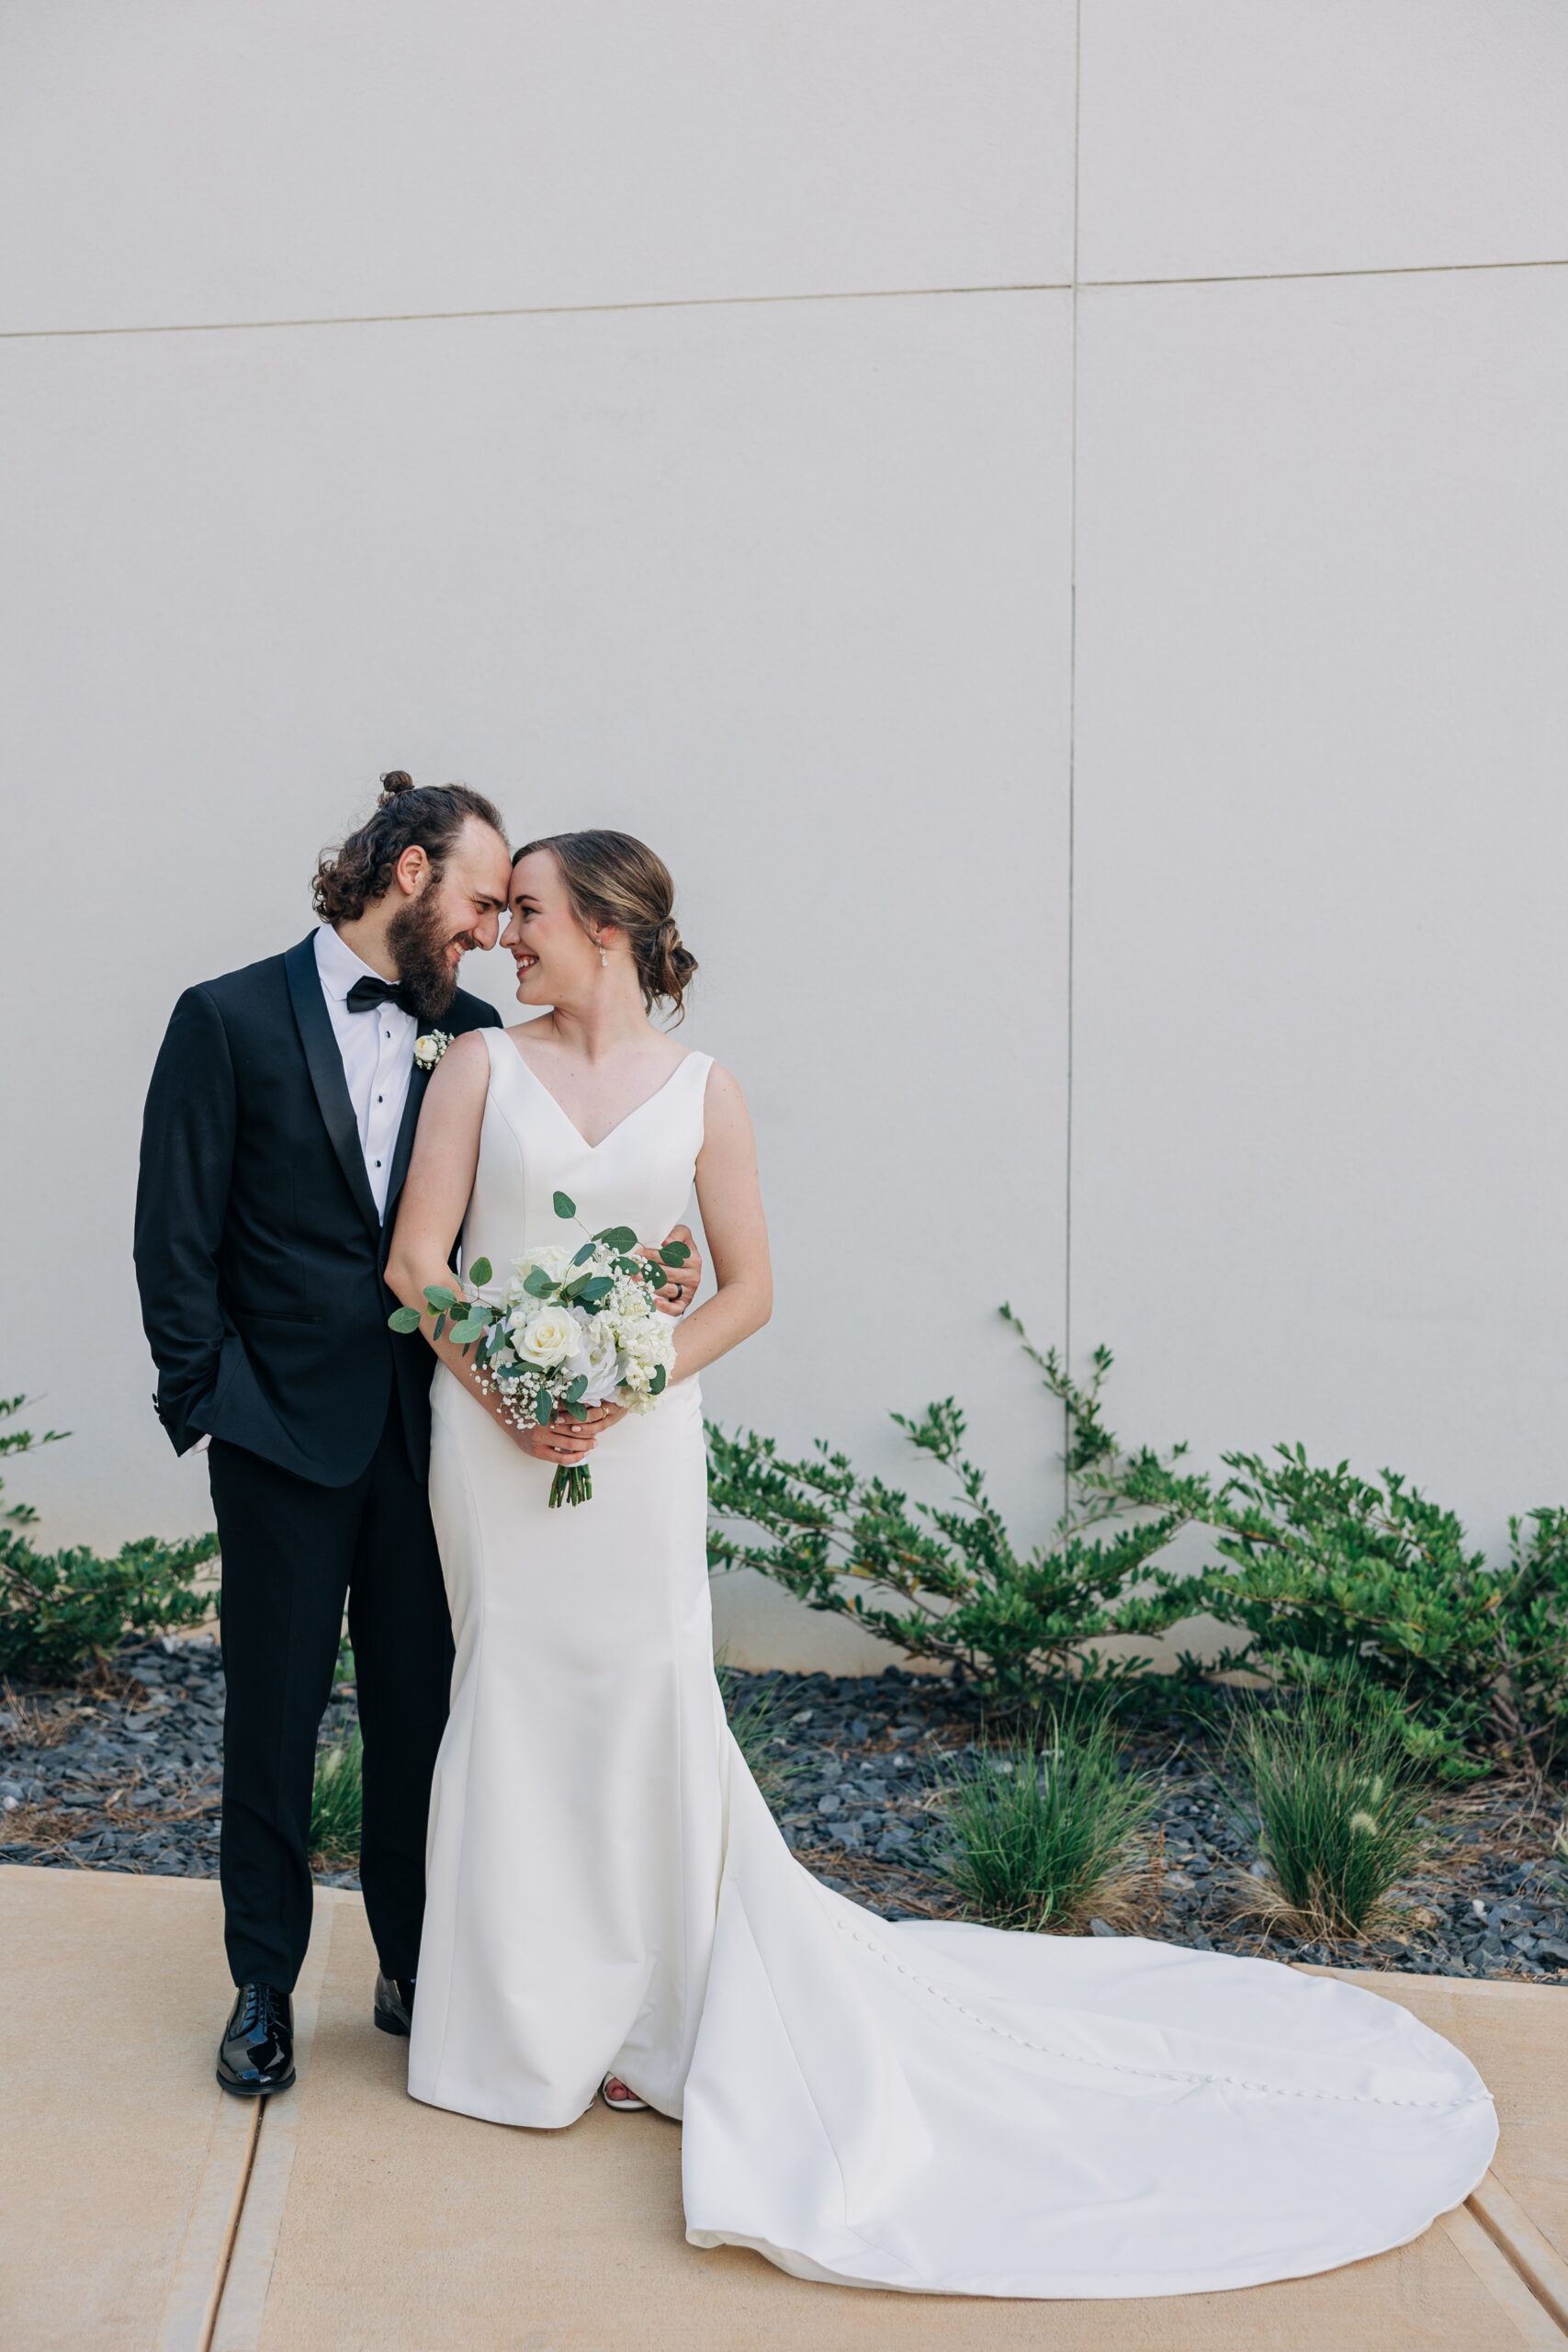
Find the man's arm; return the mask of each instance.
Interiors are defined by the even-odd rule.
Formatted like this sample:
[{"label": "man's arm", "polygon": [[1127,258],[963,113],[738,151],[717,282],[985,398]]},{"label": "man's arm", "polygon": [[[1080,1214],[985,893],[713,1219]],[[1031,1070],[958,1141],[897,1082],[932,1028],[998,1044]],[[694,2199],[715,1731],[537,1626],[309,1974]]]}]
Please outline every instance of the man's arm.
[{"label": "man's arm", "polygon": [[197,1408],[212,1395],[228,1326],[219,1299],[218,1255],[227,1204],[237,1123],[233,1068],[221,1019],[203,988],[186,990],[175,1009],[152,1073],[144,1114],[134,1230],[134,1258],[144,1328],[159,1376],[155,1409],[178,1453],[186,1452],[203,1432]]}]

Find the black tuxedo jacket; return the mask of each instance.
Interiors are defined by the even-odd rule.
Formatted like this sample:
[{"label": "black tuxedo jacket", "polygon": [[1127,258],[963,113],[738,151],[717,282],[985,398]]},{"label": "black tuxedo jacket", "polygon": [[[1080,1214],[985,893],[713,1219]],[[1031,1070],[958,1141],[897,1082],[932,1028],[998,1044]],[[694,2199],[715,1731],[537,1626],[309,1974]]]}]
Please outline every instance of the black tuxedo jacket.
[{"label": "black tuxedo jacket", "polygon": [[[326,1487],[348,1485],[367,1467],[380,1436],[395,1383],[414,1469],[423,1477],[428,1463],[432,1354],[421,1340],[389,1333],[383,1269],[427,1077],[415,1064],[393,1159],[384,1222],[377,1216],[343,1067],[317,969],[312,934],[289,951],[186,990],[175,1007],[146,1102],[135,1221],[135,1261],[145,1329],[159,1375],[154,1408],[180,1453],[207,1431]],[[451,1035],[500,1023],[495,1009],[460,989],[438,1024]]]}]

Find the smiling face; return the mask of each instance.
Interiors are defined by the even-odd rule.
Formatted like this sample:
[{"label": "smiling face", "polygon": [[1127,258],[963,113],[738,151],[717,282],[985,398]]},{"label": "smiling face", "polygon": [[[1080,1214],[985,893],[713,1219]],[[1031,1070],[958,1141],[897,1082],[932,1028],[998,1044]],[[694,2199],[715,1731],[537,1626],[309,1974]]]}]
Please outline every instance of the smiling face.
[{"label": "smiling face", "polygon": [[402,980],[416,1001],[422,1020],[433,1021],[451,1004],[462,956],[473,949],[495,946],[511,881],[508,846],[487,823],[470,817],[438,873],[420,850],[408,852],[399,865],[397,881],[408,897],[387,923],[387,942]]},{"label": "smiling face", "polygon": [[[511,873],[510,919],[501,943],[512,954],[518,978],[517,1001],[529,1005],[559,1006],[580,1001],[591,991],[602,971],[599,944],[588,933],[573,908],[562,871],[553,853],[538,849],[520,859]],[[601,926],[601,937],[607,951],[621,936],[614,926]]]}]

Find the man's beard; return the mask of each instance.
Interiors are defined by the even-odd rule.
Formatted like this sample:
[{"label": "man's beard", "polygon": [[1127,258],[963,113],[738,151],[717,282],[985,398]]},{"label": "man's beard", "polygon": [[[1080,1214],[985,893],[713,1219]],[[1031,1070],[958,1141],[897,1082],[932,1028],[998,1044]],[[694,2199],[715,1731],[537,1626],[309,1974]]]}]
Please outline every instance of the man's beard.
[{"label": "man's beard", "polygon": [[388,925],[387,943],[397,966],[402,989],[418,1021],[434,1022],[450,1007],[457,987],[457,974],[446,959],[455,936],[447,931],[436,888],[430,888],[394,915]]}]

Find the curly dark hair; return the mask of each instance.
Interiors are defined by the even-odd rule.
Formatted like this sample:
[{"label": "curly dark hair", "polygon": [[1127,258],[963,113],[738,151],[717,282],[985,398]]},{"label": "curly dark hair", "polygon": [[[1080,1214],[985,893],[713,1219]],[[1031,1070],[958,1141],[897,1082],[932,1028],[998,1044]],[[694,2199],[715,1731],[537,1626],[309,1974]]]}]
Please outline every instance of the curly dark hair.
[{"label": "curly dark hair", "polygon": [[573,911],[585,929],[604,922],[626,931],[646,1005],[666,1001],[683,1020],[685,992],[697,969],[697,960],[682,944],[673,915],[674,886],[669,869],[656,853],[637,838],[607,829],[592,829],[536,839],[513,854],[513,865],[535,852],[548,851],[559,865]]},{"label": "curly dark hair", "polygon": [[355,919],[390,889],[398,860],[411,845],[423,848],[438,878],[446,857],[454,848],[469,817],[491,827],[504,842],[508,836],[500,812],[489,799],[459,783],[419,788],[405,771],[392,771],[381,776],[381,798],[370,818],[345,839],[335,852],[321,854],[311,888],[316,912],[326,922]]}]

